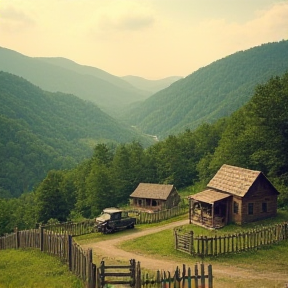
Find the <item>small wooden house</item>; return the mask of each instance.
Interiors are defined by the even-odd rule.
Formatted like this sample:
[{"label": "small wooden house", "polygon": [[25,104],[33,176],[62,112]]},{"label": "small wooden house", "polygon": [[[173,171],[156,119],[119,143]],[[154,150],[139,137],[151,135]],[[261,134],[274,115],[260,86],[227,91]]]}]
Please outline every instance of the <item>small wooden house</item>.
[{"label": "small wooden house", "polygon": [[160,184],[140,183],[133,193],[130,195],[131,201],[131,205],[135,207],[135,208],[152,211],[154,212],[166,209],[169,209],[178,205],[180,201],[180,197],[176,189],[173,185]]},{"label": "small wooden house", "polygon": [[241,224],[259,220],[271,217],[277,215],[277,197],[279,193],[276,189],[261,171],[256,171],[228,165],[224,164],[210,181],[207,186],[207,189],[194,195],[189,196],[189,215],[190,223],[196,223],[209,227],[217,228],[222,227],[227,224],[233,222],[241,225]]}]

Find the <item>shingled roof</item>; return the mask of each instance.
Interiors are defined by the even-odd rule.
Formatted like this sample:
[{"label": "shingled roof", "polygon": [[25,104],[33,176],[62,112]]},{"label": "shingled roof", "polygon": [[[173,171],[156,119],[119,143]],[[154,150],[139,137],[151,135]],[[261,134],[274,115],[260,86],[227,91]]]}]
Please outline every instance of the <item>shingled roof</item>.
[{"label": "shingled roof", "polygon": [[224,164],[210,181],[207,186],[207,188],[211,188],[242,197],[246,194],[259,175],[263,173],[260,171],[256,171]]},{"label": "shingled roof", "polygon": [[203,202],[211,204],[220,200],[222,200],[229,197],[233,197],[230,195],[225,193],[214,191],[216,190],[211,189],[207,189],[203,191],[193,195],[189,197],[197,201]]},{"label": "shingled roof", "polygon": [[173,185],[161,184],[160,184],[140,183],[133,193],[129,196],[133,198],[137,198],[154,199],[167,200],[167,199],[174,187]]}]

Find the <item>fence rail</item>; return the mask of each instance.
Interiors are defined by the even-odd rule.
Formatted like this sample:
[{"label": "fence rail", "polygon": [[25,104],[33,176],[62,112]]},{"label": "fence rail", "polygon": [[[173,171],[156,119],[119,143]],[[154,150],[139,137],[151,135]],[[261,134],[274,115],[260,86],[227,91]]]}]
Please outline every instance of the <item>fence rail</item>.
[{"label": "fence rail", "polygon": [[203,257],[229,253],[233,253],[261,248],[266,245],[270,245],[288,239],[288,222],[277,224],[273,226],[257,228],[246,232],[216,236],[195,236],[193,232],[183,233],[176,229],[174,230],[175,248],[178,250],[189,254]]},{"label": "fence rail", "polygon": [[136,210],[129,210],[127,211],[129,215],[130,216],[134,216],[136,219],[136,224],[147,224],[160,222],[176,216],[182,215],[188,212],[188,208],[184,206],[178,206],[170,209],[167,209],[156,212],[149,213],[149,212],[142,211]]}]

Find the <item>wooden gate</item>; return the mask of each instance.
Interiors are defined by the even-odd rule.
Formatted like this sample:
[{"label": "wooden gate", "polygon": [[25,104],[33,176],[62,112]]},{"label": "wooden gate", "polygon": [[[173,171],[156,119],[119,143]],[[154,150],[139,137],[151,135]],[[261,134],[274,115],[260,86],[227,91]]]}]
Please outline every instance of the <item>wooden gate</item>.
[{"label": "wooden gate", "polygon": [[[136,263],[135,259],[131,259],[130,261],[130,265],[117,266],[109,265],[111,266],[106,266],[104,261],[101,261],[100,267],[98,268],[99,274],[99,283],[102,288],[107,284],[128,284],[132,287],[135,287],[136,277],[135,270],[136,272]],[[107,271],[112,271],[113,272],[109,272]]]}]

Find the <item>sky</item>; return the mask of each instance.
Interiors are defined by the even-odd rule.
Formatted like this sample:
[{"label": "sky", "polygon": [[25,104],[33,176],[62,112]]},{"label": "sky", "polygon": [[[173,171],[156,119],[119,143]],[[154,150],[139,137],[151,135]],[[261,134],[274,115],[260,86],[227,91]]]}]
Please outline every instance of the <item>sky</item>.
[{"label": "sky", "polygon": [[288,40],[288,0],[0,0],[0,46],[10,49],[31,57],[64,57],[81,64],[96,67],[116,76],[134,75],[150,79],[159,79],[171,76],[187,76],[198,69],[238,51],[245,50],[266,43]]}]

